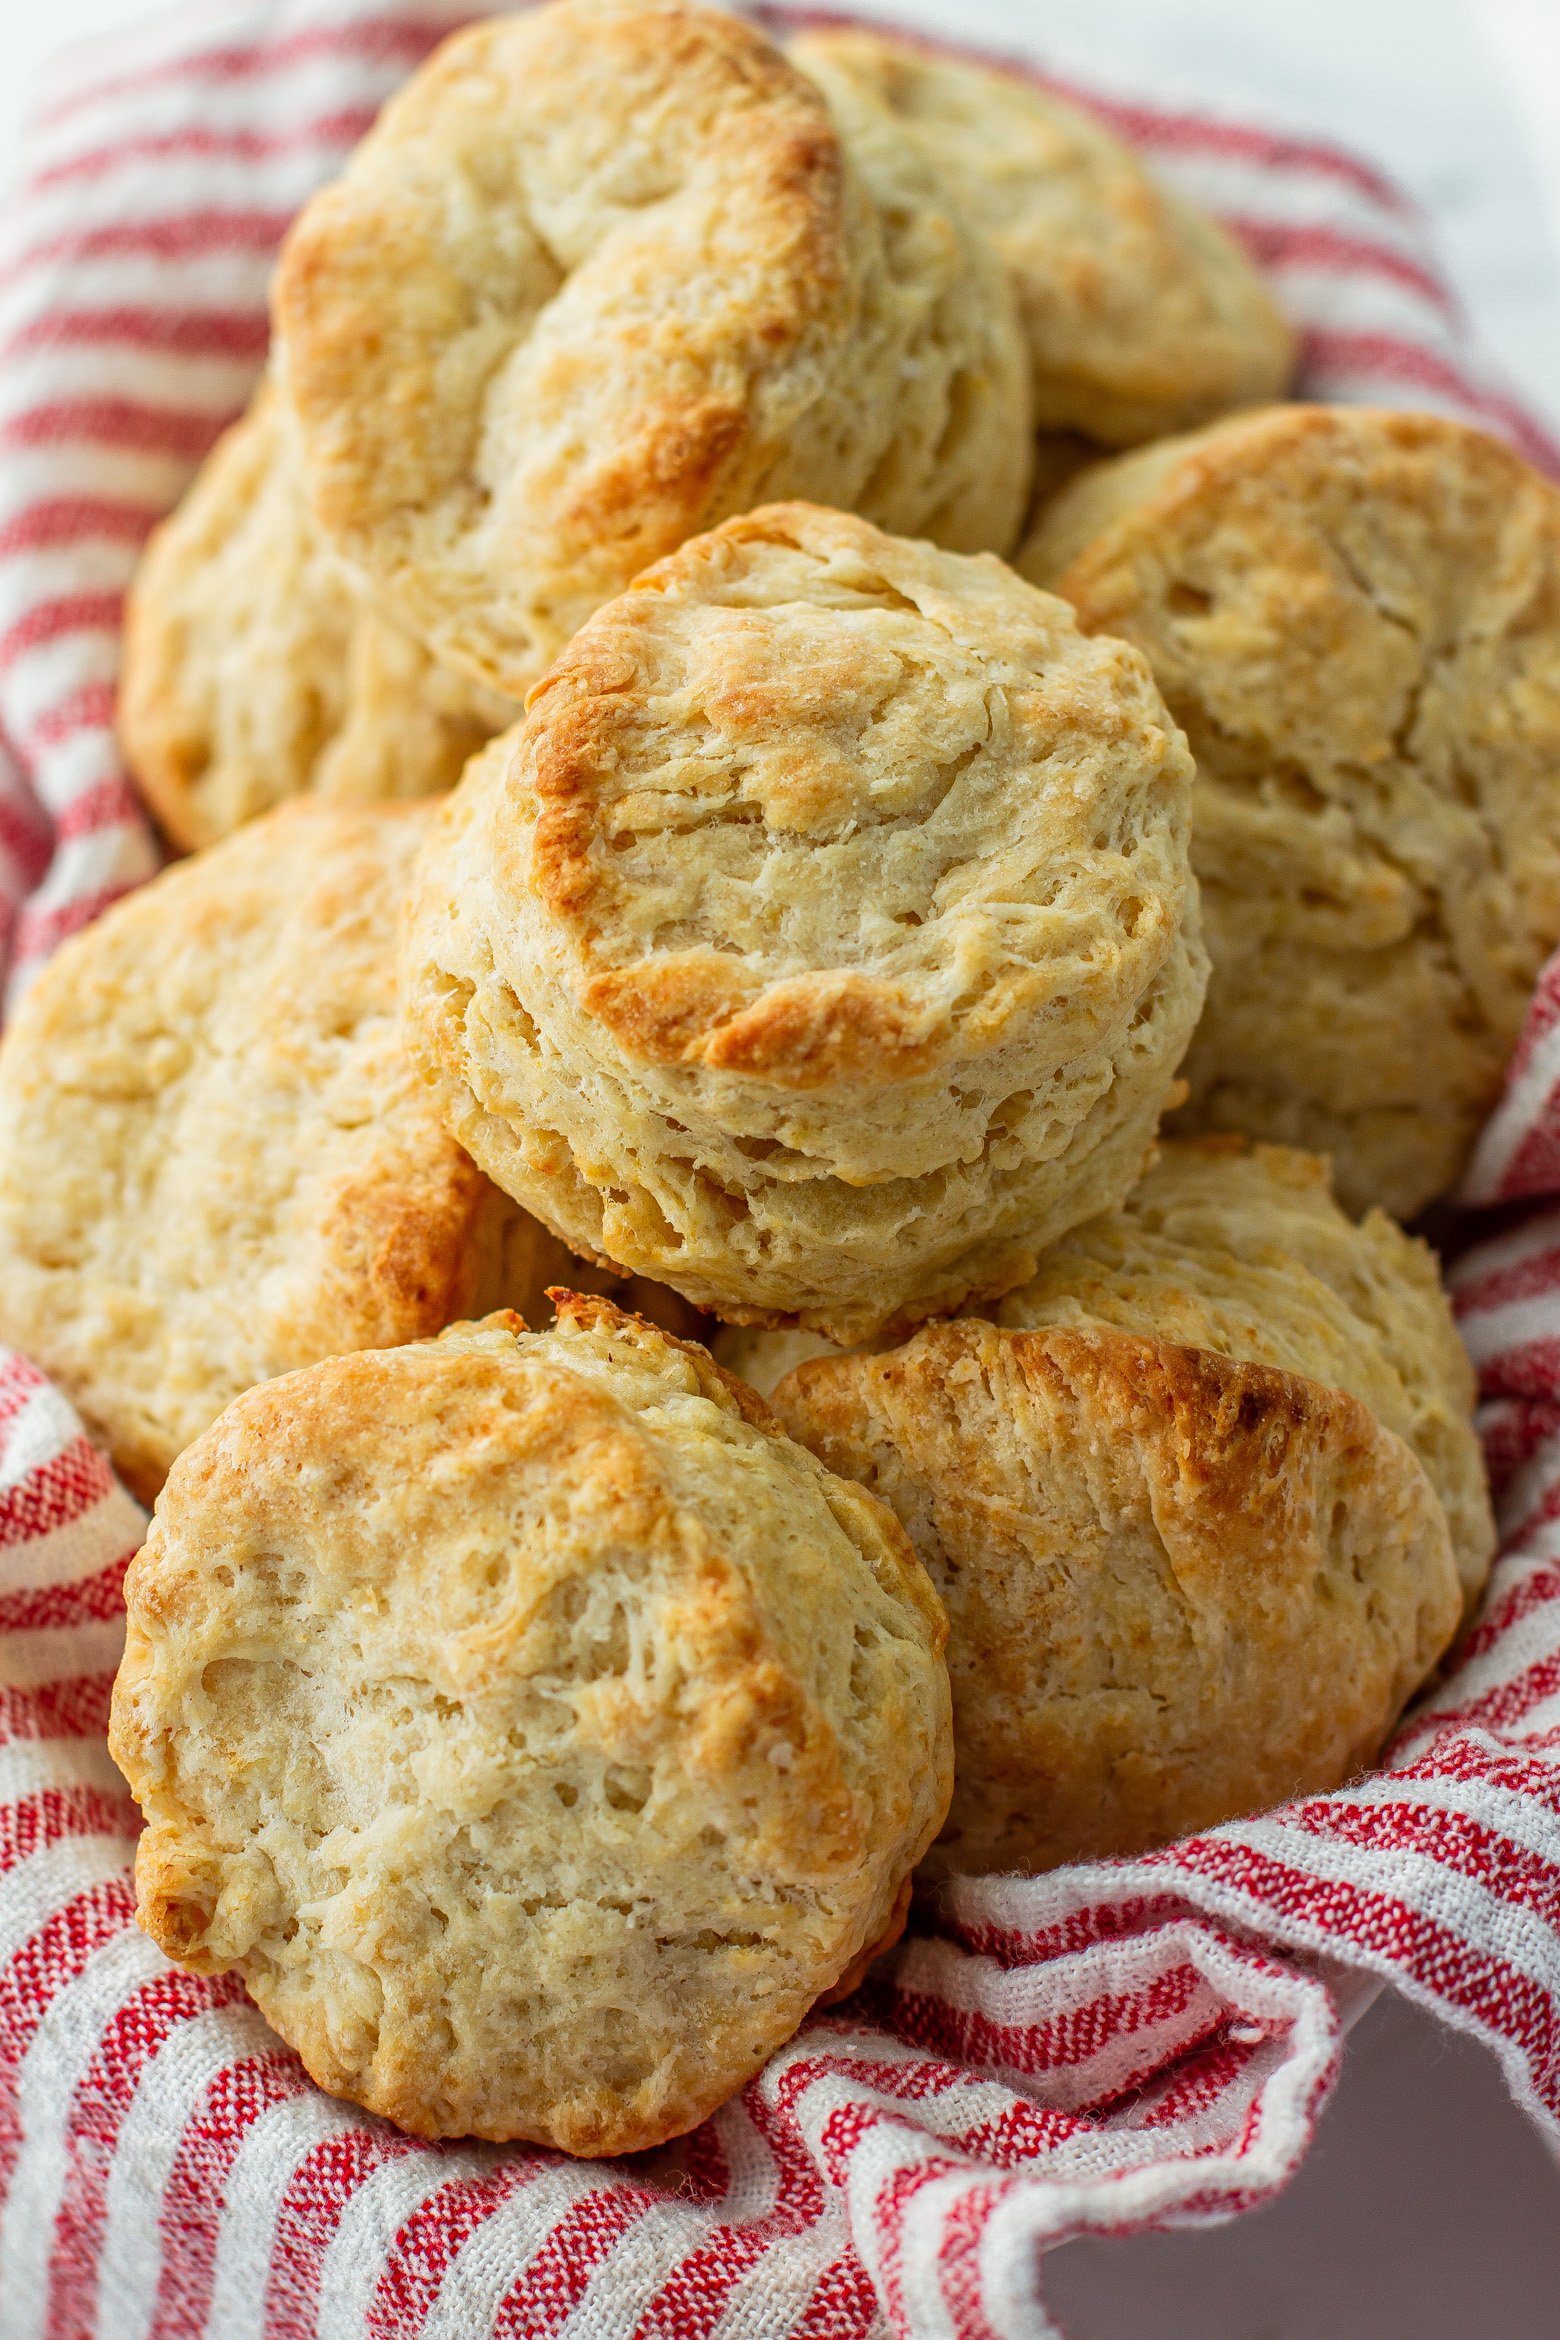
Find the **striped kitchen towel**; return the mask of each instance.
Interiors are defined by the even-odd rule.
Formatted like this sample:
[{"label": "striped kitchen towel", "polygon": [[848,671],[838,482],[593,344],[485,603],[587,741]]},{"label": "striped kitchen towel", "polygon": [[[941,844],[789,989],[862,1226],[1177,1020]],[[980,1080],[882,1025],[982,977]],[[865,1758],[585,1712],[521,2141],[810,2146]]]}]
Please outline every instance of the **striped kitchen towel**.
[{"label": "striped kitchen towel", "polygon": [[[1269,2198],[1298,2165],[1334,2077],[1343,2022],[1378,1977],[1489,2043],[1533,2118],[1560,2137],[1560,980],[1551,973],[1471,1175],[1469,1203],[1504,1208],[1456,1271],[1464,1324],[1480,1365],[1506,1544],[1459,1670],[1409,1719],[1387,1772],[1134,1862],[955,1884],[854,2000],[811,2023],[741,2096],[686,2140],[623,2164],[582,2164],[536,2149],[422,2145],[320,2094],[235,1987],[173,1970],[132,1923],[133,1814],[103,1745],[125,1565],[144,1523],[62,1400],[23,1359],[0,1364],[0,2330],[7,2340],[400,2340],[403,2335],[639,2340],[1033,2339],[1044,2334],[1043,2251],[1065,2237],[1222,2216]],[[139,544],[250,390],[266,349],[265,278],[287,220],[367,126],[384,95],[469,8],[337,0],[217,0],[80,58],[39,123],[0,253],[0,931],[17,987],[59,941],[153,869],[156,849],[116,755],[111,725],[122,599]],[[1186,190],[1230,220],[1267,265],[1305,335],[1307,391],[1433,405],[1499,429],[1559,477],[1560,454],[1479,363],[1408,202],[1358,158],[1223,117],[1122,104],[1102,109]]]}]

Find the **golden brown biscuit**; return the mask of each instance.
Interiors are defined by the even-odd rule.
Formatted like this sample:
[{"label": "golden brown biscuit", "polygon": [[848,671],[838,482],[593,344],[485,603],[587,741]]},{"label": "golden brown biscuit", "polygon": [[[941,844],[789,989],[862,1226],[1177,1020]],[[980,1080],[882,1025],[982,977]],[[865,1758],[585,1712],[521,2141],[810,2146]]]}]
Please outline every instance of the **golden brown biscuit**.
[{"label": "golden brown biscuit", "polygon": [[532,697],[526,722],[475,760],[429,840],[408,925],[403,984],[414,1045],[452,1131],[492,1177],[578,1249],[654,1277],[735,1322],[786,1319],[850,1340],[1021,1282],[1046,1242],[1122,1196],[1139,1172],[1201,999],[1203,970],[1185,851],[1191,764],[1135,652],[1079,637],[1064,606],[1025,587],[994,558],[966,559],[888,537],[857,517],[794,504],[743,516],[686,546],[590,621]]},{"label": "golden brown biscuit", "polygon": [[563,0],[457,33],[391,102],[338,181],[314,198],[287,239],[273,303],[283,377],[300,425],[314,509],[332,542],[371,578],[377,598],[438,657],[515,696],[583,621],[641,568],[724,515],[781,495],[804,494],[964,548],[1010,549],[1023,524],[1031,439],[1022,343],[1005,275],[887,110],[848,98],[836,123],[819,93],[756,28],[689,0]]},{"label": "golden brown biscuit", "polygon": [[927,1871],[1035,1870],[1078,1859],[1130,1854],[1293,1796],[1330,1789],[1369,1763],[1404,1704],[1450,1640],[1462,1607],[1445,1515],[1418,1460],[1357,1399],[1289,1373],[1082,1319],[1020,1333],[968,1318],[926,1328],[899,1350],[804,1363],[779,1385],[774,1403],[785,1425],[833,1470],[858,1479],[895,1509],[947,1605],[956,1755],[955,1798]]},{"label": "golden brown biscuit", "polygon": [[518,705],[444,668],[373,606],[345,566],[327,549],[310,517],[273,388],[266,384],[243,419],[219,441],[180,506],[150,539],[129,597],[118,717],[121,742],[133,774],[171,842],[181,850],[205,846],[285,800],[307,793],[354,803],[426,796],[452,787],[469,755],[518,716]]},{"label": "golden brown biscuit", "polygon": [[1144,650],[1198,760],[1193,849],[1213,970],[1206,1011],[1184,1068],[1193,1090],[1184,1127],[1240,1130],[1332,1155],[1340,1195],[1350,1211],[1377,1202],[1405,1217],[1454,1184],[1496,1096],[1539,969],[1560,937],[1560,493],[1501,443],[1449,420],[1365,409],[1288,407],[1233,421],[1085,474],[1053,506],[1021,566],[1074,602],[1086,631],[1128,638]]},{"label": "golden brown biscuit", "polygon": [[241,1398],[175,1467],[126,1586],[130,1623],[110,1742],[148,1821],[136,1858],[140,1921],[169,1954],[202,1974],[234,1970],[319,2083],[420,2135],[531,2139],[589,2156],[646,2148],[689,2129],[735,2092],[903,1915],[903,1883],[947,1810],[952,1758],[942,1610],[892,1516],[783,1437],[770,1412],[698,1350],[597,1302],[564,1297],[554,1331],[531,1336],[510,1317],[454,1328],[437,1342],[332,1360]]},{"label": "golden brown biscuit", "polygon": [[301,800],[152,881],[64,946],[37,980],[0,1043],[0,1333],[63,1386],[130,1485],[149,1501],[177,1453],[252,1383],[339,1351],[416,1340],[470,1310],[518,1301],[543,1310],[545,1288],[590,1272],[486,1180],[449,1137],[406,1059],[394,999],[395,932],[405,885],[429,816],[425,807],[354,808]]},{"label": "golden brown biscuit", "polygon": [[1473,1425],[1476,1382],[1444,1292],[1434,1254],[1377,1209],[1356,1226],[1332,1199],[1326,1163],[1313,1156],[1226,1136],[1169,1144],[1121,1207],[1075,1229],[1045,1256],[1034,1279],[1001,1302],[996,1320],[1014,1330],[1090,1321],[1296,1374],[1354,1396],[1415,1451],[1445,1509],[1465,1600],[1471,1606],[1487,1579],[1495,1538],[1482,1452]]},{"label": "golden brown biscuit", "polygon": [[1156,181],[1133,152],[1094,119],[1015,73],[976,66],[862,29],[807,33],[790,47],[793,60],[830,90],[846,81],[883,104],[923,147],[965,215],[996,248],[1011,275],[1031,363],[1036,425],[1044,433],[1076,433],[1108,446],[1129,446],[1281,394],[1295,364],[1296,340],[1252,263],[1227,231]]}]

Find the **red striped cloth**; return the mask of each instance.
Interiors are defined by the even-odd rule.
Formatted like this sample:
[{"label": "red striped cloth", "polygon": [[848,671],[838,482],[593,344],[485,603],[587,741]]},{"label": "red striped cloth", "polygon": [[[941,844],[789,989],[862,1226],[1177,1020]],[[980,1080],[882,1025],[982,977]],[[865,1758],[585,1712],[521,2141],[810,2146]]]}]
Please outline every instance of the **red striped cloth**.
[{"label": "red striped cloth", "polygon": [[[856,2000],[811,2024],[741,2097],[680,2145],[621,2166],[576,2164],[543,2151],[421,2146],[321,2095],[233,1986],[176,1972],[133,1927],[128,1861],[136,1821],[102,1742],[125,1563],[143,1522],[58,1396],[20,1359],[0,1365],[0,2327],[8,2340],[478,2340],[489,2333],[588,2340],[848,2340],[886,2330],[927,2340],[1030,2340],[1051,2330],[1040,2295],[1043,2250],[1067,2236],[1222,2216],[1270,2197],[1301,2159],[1334,2076],[1343,2021],[1378,1977],[1489,2043],[1533,2118],[1560,2140],[1560,1308],[1560,1184],[1560,974],[1551,969],[1470,1181],[1470,1201],[1509,1207],[1456,1271],[1507,1536],[1482,1619],[1456,1675],[1412,1719],[1378,1777],[1131,1863],[958,1884]],[[265,347],[264,281],[278,234],[398,80],[467,9],[313,0],[230,0],[96,49],[42,118],[0,253],[0,918],[19,984],[58,941],[152,869],[155,853],[111,740],[120,607],[138,544],[249,391]],[[1410,205],[1358,159],[1244,123],[1115,103],[1102,110],[1261,253],[1305,332],[1310,392],[1432,404],[1500,428],[1558,475],[1560,454],[1477,361]]]}]

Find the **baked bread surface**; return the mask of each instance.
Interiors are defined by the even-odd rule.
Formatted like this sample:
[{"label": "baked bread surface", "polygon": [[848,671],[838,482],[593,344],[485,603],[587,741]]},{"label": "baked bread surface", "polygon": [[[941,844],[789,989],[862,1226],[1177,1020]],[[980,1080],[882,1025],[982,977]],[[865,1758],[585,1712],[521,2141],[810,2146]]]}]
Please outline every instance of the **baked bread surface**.
[{"label": "baked bread surface", "polygon": [[1292,1374],[1085,1320],[1020,1333],[967,1318],[924,1328],[903,1348],[806,1362],[779,1384],[774,1405],[788,1428],[835,1471],[858,1479],[896,1510],[947,1605],[956,1751],[955,1798],[925,1873],[1042,1869],[1070,1861],[1131,1854],[1301,1794],[1329,1790],[1372,1762],[1397,1715],[1450,1640],[1462,1608],[1445,1515],[1417,1458],[1355,1398]]},{"label": "baked bread surface", "polygon": [[1454,1186],[1499,1091],[1539,971],[1560,937],[1560,492],[1493,438],[1436,416],[1296,405],[1237,419],[1083,474],[1052,506],[1019,565],[1073,603],[1085,630],[1131,640],[1144,651],[1198,761],[1193,850],[1213,971],[1205,1013],[1184,1067],[1193,1094],[1181,1127],[1235,1130],[1331,1155],[1341,1199],[1352,1212],[1376,1202],[1405,1218]]},{"label": "baked bread surface", "polygon": [[273,298],[282,378],[300,427],[313,506],[327,534],[416,638],[474,678],[517,697],[588,615],[651,561],[732,511],[802,493],[959,546],[1010,549],[1023,523],[1030,459],[1028,386],[1010,288],[999,264],[951,206],[924,157],[886,109],[849,95],[837,123],[821,95],[755,27],[683,0],[560,0],[558,4],[477,24],[447,41],[389,104],[338,180],[309,203],[284,245]]},{"label": "baked bread surface", "polygon": [[1482,1453],[1474,1427],[1475,1377],[1446,1298],[1434,1253],[1376,1209],[1355,1225],[1332,1197],[1326,1163],[1293,1150],[1217,1137],[1168,1143],[1121,1207],[1075,1229],[1045,1256],[1034,1279],[1001,1301],[996,1321],[1015,1330],[1089,1321],[1284,1370],[1357,1397],[1416,1453],[1446,1511],[1464,1597],[1471,1607],[1486,1581],[1496,1539]]},{"label": "baked bread surface", "polygon": [[473,1308],[539,1298],[574,1265],[565,1247],[490,1185],[446,1132],[404,1052],[395,1003],[396,924],[428,808],[350,808],[308,799],[282,809],[138,890],[60,948],[22,1003],[0,1044],[0,1334],[60,1383],[135,1492],[150,1501],[176,1454],[250,1384],[338,1351],[419,1339]]},{"label": "baked bread surface", "polygon": [[1000,565],[890,538],[857,517],[794,504],[743,516],[683,548],[592,619],[534,693],[525,723],[476,759],[429,838],[409,922],[403,981],[413,1042],[452,1131],[496,1181],[579,1249],[653,1276],[736,1322],[784,1319],[851,1340],[1022,1281],[1048,1240],[1122,1196],[1139,1171],[1200,1003],[1204,970],[1186,858],[1190,760],[1134,652],[1079,636],[1067,611]]},{"label": "baked bread surface", "polygon": [[518,705],[442,666],[370,602],[360,582],[330,551],[311,518],[274,387],[269,381],[209,457],[181,504],[153,535],[137,572],[128,603],[118,718],[120,739],[135,779],[172,844],[186,850],[208,845],[283,801],[308,793],[346,802],[392,801],[438,793],[453,785],[470,754],[518,717]]},{"label": "baked bread surface", "polygon": [[1295,361],[1295,338],[1250,259],[1223,227],[1157,183],[1136,154],[1095,119],[1020,75],[957,61],[871,31],[838,30],[805,34],[790,46],[793,60],[828,89],[849,82],[887,108],[924,149],[962,210],[1001,256],[1012,280],[1031,367],[1036,426],[1044,433],[1075,433],[1108,446],[1130,446],[1282,394]]},{"label": "baked bread surface", "polygon": [[689,2129],[752,2076],[903,1910],[902,1883],[942,1820],[951,1783],[943,1611],[892,1516],[782,1436],[767,1408],[696,1349],[600,1302],[561,1296],[558,1326],[532,1336],[512,1318],[453,1328],[437,1342],[331,1360],[241,1398],[176,1466],[128,1582],[129,1630],[110,1743],[148,1819],[136,1858],[140,1921],[172,1956],[203,1974],[234,1970],[319,2083],[420,2135],[534,2139],[580,2155],[634,2151]]}]

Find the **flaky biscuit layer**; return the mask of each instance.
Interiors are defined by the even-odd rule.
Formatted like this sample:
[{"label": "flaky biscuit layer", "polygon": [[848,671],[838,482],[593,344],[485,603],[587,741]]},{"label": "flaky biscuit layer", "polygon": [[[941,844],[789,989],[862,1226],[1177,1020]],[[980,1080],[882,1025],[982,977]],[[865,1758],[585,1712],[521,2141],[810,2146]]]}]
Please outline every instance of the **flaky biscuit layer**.
[{"label": "flaky biscuit layer", "polygon": [[1431,1250],[1374,1208],[1356,1225],[1333,1199],[1326,1162],[1289,1149],[1212,1137],[1164,1144],[1155,1162],[1121,1207],[1074,1230],[1045,1256],[1035,1277],[1000,1303],[997,1321],[1023,1331],[1087,1320],[1282,1370],[1354,1396],[1416,1453],[1445,1509],[1466,1605],[1475,1602],[1487,1578],[1495,1538],[1482,1452],[1472,1421],[1477,1387]]},{"label": "flaky biscuit layer", "polygon": [[1045,434],[1076,434],[1107,446],[1129,446],[1281,394],[1294,365],[1296,340],[1250,260],[1227,231],[1156,181],[1135,153],[1094,118],[1020,76],[947,58],[871,31],[840,30],[805,34],[790,47],[793,60],[829,88],[846,81],[887,108],[923,148],[964,213],[1000,254],[1012,280],[1031,365],[1036,426]]},{"label": "flaky biscuit layer", "polygon": [[212,453],[177,510],[152,536],[129,597],[118,708],[119,735],[134,777],[171,842],[181,850],[206,846],[282,802],[306,793],[352,804],[416,798],[451,788],[472,752],[517,718],[518,705],[444,667],[371,603],[359,579],[331,552],[312,520],[273,385],[268,383]]},{"label": "flaky biscuit layer", "polygon": [[739,517],[661,564],[588,624],[532,697],[526,723],[475,761],[429,841],[409,922],[403,981],[414,1045],[453,1132],[496,1180],[577,1247],[653,1276],[738,1322],[785,1317],[852,1339],[1021,1281],[1047,1241],[1122,1195],[1138,1173],[1199,1005],[1204,971],[1185,854],[1190,762],[1133,652],[1080,638],[1062,604],[1032,593],[996,560],[959,558],[807,505]]},{"label": "flaky biscuit layer", "polygon": [[690,2129],[742,2085],[903,1914],[903,1881],[941,1822],[952,1778],[941,1606],[891,1515],[782,1436],[768,1411],[706,1356],[599,1301],[564,1300],[553,1332],[529,1335],[511,1319],[455,1328],[436,1343],[332,1360],[245,1396],[179,1461],[128,1581],[129,1639],[114,1698],[111,1746],[148,1818],[136,1858],[140,1920],[171,1955],[202,1973],[234,1970],[319,2083],[420,2135],[534,2139],[581,2155],[634,2151]]},{"label": "flaky biscuit layer", "polygon": [[1085,630],[1133,641],[1145,652],[1198,760],[1193,848],[1214,975],[1185,1070],[1193,1092],[1185,1127],[1237,1130],[1331,1155],[1346,1205],[1380,1203],[1405,1218],[1454,1185],[1499,1091],[1538,973],[1560,935],[1560,493],[1496,439],[1434,416],[1297,405],[1237,419],[1083,474],[1049,511],[1020,565],[1074,603]]},{"label": "flaky biscuit layer", "polygon": [[580,1275],[566,1248],[487,1181],[447,1133],[406,1059],[396,1011],[393,952],[404,890],[429,815],[425,807],[352,808],[304,799],[152,881],[60,948],[21,1005],[0,1043],[0,1333],[64,1387],[132,1487],[150,1500],[176,1454],[250,1384],[332,1353],[420,1338],[474,1307],[541,1302],[546,1285]]},{"label": "flaky biscuit layer", "polygon": [[479,681],[517,696],[585,618],[644,566],[731,511],[801,493],[961,547],[1010,548],[1022,525],[1030,461],[1029,399],[1019,331],[1006,276],[887,109],[847,91],[835,112],[759,30],[691,0],[561,0],[555,5],[478,24],[450,39],[389,104],[339,180],[315,197],[287,237],[273,297],[281,375],[300,430],[314,510],[328,536],[417,640]]},{"label": "flaky biscuit layer", "polygon": [[1333,1788],[1372,1761],[1391,1725],[1453,1635],[1462,1607],[1445,1515],[1418,1459],[1355,1398],[1290,1373],[1083,1319],[1022,1333],[964,1318],[926,1328],[901,1349],[806,1362],[779,1384],[774,1403],[787,1427],[834,1470],[854,1477],[894,1508],[948,1606],[956,1752],[955,1797],[928,1871],[1032,1870],[1146,1849],[1294,1796]]}]

